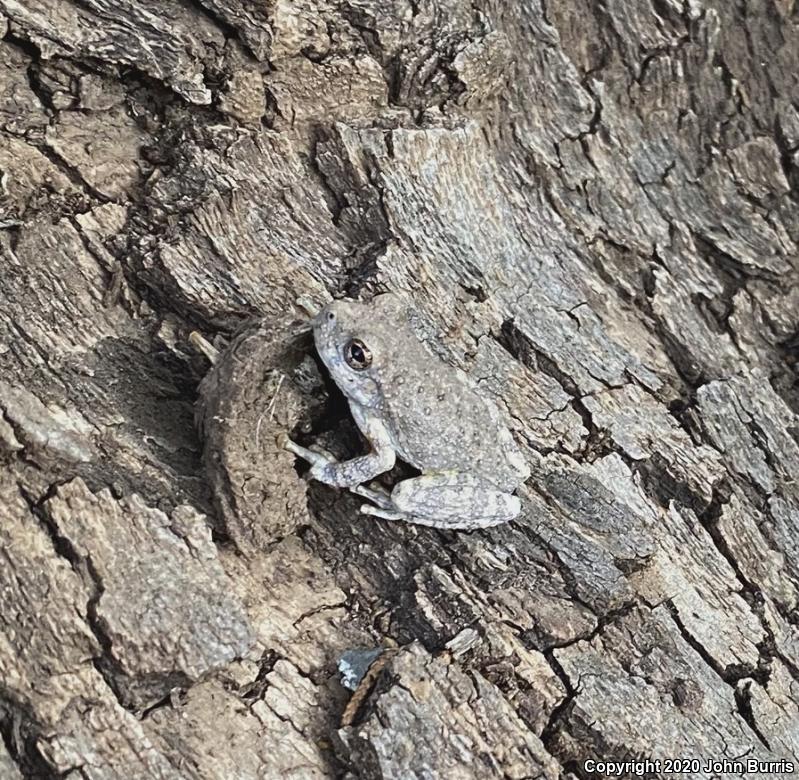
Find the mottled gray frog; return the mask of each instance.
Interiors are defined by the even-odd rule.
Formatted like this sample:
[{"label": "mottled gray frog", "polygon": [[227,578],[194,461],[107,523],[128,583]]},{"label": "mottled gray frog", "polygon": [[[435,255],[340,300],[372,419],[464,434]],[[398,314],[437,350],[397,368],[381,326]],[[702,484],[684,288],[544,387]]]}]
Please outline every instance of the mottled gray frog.
[{"label": "mottled gray frog", "polygon": [[[306,449],[281,434],[280,444],[311,464],[310,476],[328,485],[348,488],[372,502],[361,507],[362,513],[442,528],[473,529],[496,525],[513,519],[520,513],[520,501],[512,492],[529,477],[530,471],[496,407],[480,395],[465,373],[437,358],[417,336],[408,322],[408,312],[398,296],[386,293],[367,303],[336,301],[323,308],[312,321],[316,348],[331,376],[347,398],[355,422],[372,448],[368,454],[341,462],[320,448]],[[401,481],[389,492],[381,487],[367,487],[362,484],[391,469],[397,457],[421,470],[422,476]]]}]

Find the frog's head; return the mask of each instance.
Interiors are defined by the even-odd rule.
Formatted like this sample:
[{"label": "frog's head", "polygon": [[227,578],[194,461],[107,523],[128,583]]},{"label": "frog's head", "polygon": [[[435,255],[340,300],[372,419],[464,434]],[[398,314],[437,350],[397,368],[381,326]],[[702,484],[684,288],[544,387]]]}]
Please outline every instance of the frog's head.
[{"label": "frog's head", "polygon": [[323,308],[312,320],[315,344],[319,354],[337,385],[349,399],[364,407],[373,408],[379,405],[381,398],[380,372],[389,354],[389,338],[391,334],[391,323],[385,319],[386,312],[379,311],[387,305],[393,306],[394,302],[382,300],[394,297],[385,295],[369,303],[342,301],[334,301]]}]

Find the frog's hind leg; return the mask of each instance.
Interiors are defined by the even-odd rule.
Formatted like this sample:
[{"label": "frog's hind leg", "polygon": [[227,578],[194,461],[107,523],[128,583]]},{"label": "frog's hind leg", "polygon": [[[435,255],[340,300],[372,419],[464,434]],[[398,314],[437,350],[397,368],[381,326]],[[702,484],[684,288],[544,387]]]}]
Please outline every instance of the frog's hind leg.
[{"label": "frog's hind leg", "polygon": [[360,508],[362,512],[387,519],[400,520],[440,528],[469,530],[494,526],[508,521],[519,515],[521,507],[518,497],[492,488],[471,476],[460,474],[444,474],[440,475],[426,475],[400,482],[391,493],[392,509],[365,507]]}]

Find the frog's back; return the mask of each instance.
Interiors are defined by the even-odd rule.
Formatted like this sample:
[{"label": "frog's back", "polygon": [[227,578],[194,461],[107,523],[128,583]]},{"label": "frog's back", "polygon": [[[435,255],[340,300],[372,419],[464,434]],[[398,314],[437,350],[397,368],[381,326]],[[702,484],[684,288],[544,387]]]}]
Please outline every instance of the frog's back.
[{"label": "frog's back", "polygon": [[520,452],[494,404],[481,395],[463,372],[433,358],[420,343],[418,358],[388,380],[383,387],[390,388],[383,396],[384,413],[398,456],[424,473],[455,471],[470,473],[503,490],[512,491],[529,476],[529,470]]}]

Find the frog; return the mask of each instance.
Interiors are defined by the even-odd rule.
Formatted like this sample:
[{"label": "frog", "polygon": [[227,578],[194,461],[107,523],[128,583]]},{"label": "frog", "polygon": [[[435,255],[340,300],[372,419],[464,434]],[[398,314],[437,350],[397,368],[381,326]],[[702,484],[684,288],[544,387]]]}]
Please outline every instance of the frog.
[{"label": "frog", "polygon": [[[443,529],[476,530],[505,523],[519,516],[522,502],[514,492],[530,477],[530,469],[495,403],[480,393],[467,373],[439,357],[411,324],[411,306],[397,293],[383,293],[367,301],[336,300],[326,305],[311,320],[315,348],[330,376],[346,398],[353,419],[370,448],[366,454],[341,461],[319,446],[303,447],[283,432],[278,437],[279,445],[310,464],[309,477],[330,486],[348,489],[369,501],[359,507],[363,514]],[[393,468],[398,458],[418,470],[421,475],[398,481],[392,489],[366,484]]]}]

